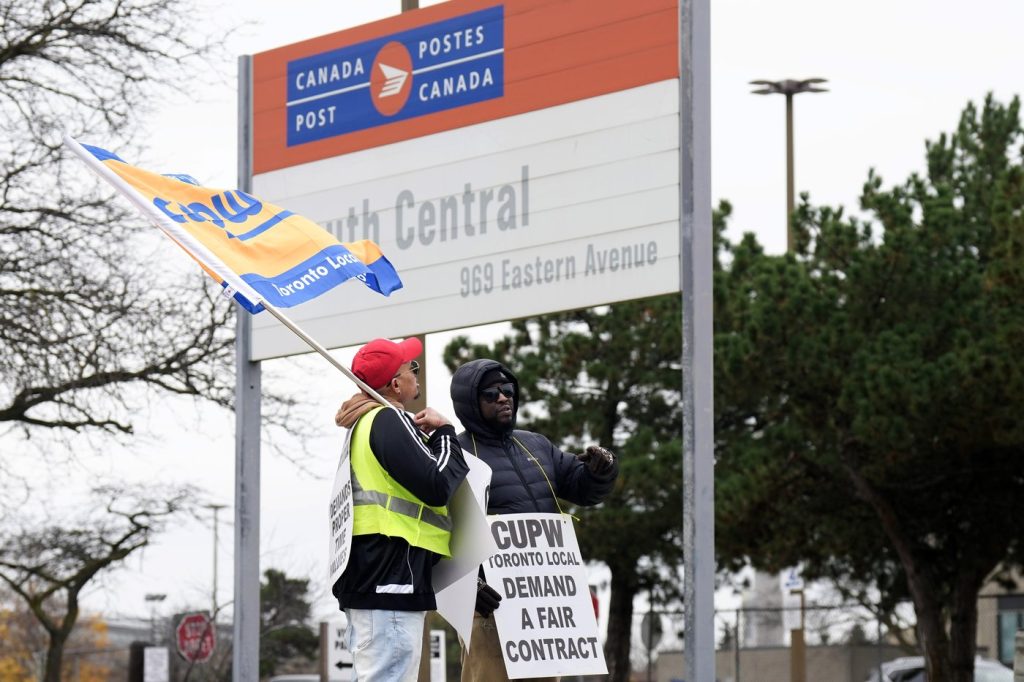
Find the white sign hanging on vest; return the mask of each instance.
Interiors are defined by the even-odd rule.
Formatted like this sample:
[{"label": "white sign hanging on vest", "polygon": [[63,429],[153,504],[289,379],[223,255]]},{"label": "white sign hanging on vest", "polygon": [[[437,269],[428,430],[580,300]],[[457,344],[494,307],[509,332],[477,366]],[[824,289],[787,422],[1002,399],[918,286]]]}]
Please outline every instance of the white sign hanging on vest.
[{"label": "white sign hanging on vest", "polygon": [[328,523],[329,521],[329,586],[333,586],[341,576],[347,566],[352,538],[353,516],[350,457],[351,430],[348,430],[341,453],[330,497]]},{"label": "white sign hanging on vest", "polygon": [[606,674],[607,668],[598,639],[598,627],[589,591],[586,572],[570,516],[561,514],[489,515],[491,531],[499,551],[483,564],[487,582],[501,594],[502,601],[494,616],[508,676],[512,679],[569,675]]},{"label": "white sign hanging on vest", "polygon": [[486,495],[490,484],[492,472],[490,467],[478,457],[467,455],[466,460],[470,470],[467,477],[456,492],[449,505],[449,512],[453,522],[450,559],[440,561],[433,569],[432,582],[435,593],[437,611],[456,631],[468,652],[472,644],[471,640],[478,567],[497,551],[490,529],[486,512]]}]

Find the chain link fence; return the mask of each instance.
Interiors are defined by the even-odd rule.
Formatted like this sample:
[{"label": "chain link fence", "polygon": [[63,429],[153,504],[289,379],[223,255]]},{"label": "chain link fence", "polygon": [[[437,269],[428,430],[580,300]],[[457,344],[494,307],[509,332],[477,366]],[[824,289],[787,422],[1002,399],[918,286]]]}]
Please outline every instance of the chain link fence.
[{"label": "chain link fence", "polygon": [[[799,647],[792,646],[792,630],[802,629],[804,642],[803,659],[807,680],[827,680],[831,682],[865,682],[882,663],[911,653],[866,609],[858,604],[832,604],[789,607],[748,607],[716,610],[716,682],[790,682],[794,656],[799,656]],[[634,682],[683,682],[684,614],[683,610],[655,609],[633,614],[631,660]]]}]

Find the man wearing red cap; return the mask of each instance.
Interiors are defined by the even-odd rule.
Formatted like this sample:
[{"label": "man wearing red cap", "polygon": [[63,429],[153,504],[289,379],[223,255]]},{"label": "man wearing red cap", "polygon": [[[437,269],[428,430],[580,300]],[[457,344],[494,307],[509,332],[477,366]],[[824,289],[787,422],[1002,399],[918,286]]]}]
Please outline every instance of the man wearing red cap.
[{"label": "man wearing red cap", "polygon": [[451,523],[446,506],[469,471],[450,420],[429,407],[412,416],[403,410],[419,397],[417,357],[423,352],[420,340],[411,337],[397,344],[385,339],[373,339],[356,353],[351,368],[354,374],[392,404],[386,408],[362,391],[345,401],[336,415],[336,424],[352,430],[348,442],[352,472],[353,534],[348,567],[331,589],[348,618],[348,645],[353,654],[354,680],[416,680],[421,652],[425,612],[437,608],[431,585],[432,566],[443,556],[450,556]]}]

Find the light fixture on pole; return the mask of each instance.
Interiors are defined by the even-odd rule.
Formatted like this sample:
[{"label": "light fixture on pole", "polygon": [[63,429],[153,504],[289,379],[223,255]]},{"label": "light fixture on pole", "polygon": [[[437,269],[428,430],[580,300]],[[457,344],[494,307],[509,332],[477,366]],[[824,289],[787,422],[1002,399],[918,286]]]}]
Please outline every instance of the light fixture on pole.
[{"label": "light fixture on pole", "polygon": [[211,622],[216,622],[218,607],[218,551],[218,514],[219,510],[226,508],[227,505],[211,503],[203,506],[213,511],[213,563],[212,586],[212,599]]},{"label": "light fixture on pole", "polygon": [[151,626],[151,637],[154,644],[157,644],[156,627],[156,612],[157,604],[165,599],[167,595],[160,593],[148,593],[144,595],[144,601],[150,604]]},{"label": "light fixture on pole", "polygon": [[794,195],[794,163],[793,140],[793,97],[797,94],[807,92],[826,92],[827,89],[818,86],[828,81],[823,78],[811,78],[802,80],[785,79],[780,81],[756,80],[750,82],[750,85],[762,86],[752,91],[753,94],[783,94],[786,98],[787,173],[787,206],[786,219],[787,251],[793,251],[792,218],[795,206]]}]

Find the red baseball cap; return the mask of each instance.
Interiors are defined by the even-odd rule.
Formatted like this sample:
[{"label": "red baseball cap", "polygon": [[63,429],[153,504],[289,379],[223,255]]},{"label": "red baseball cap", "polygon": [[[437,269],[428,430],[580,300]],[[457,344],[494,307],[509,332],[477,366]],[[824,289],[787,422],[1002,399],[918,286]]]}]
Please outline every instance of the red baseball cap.
[{"label": "red baseball cap", "polygon": [[415,337],[411,337],[399,342],[394,342],[381,338],[374,339],[362,347],[356,354],[353,359],[351,368],[354,374],[372,388],[377,389],[385,386],[394,376],[402,364],[409,362],[418,357],[423,350],[421,341]]}]

